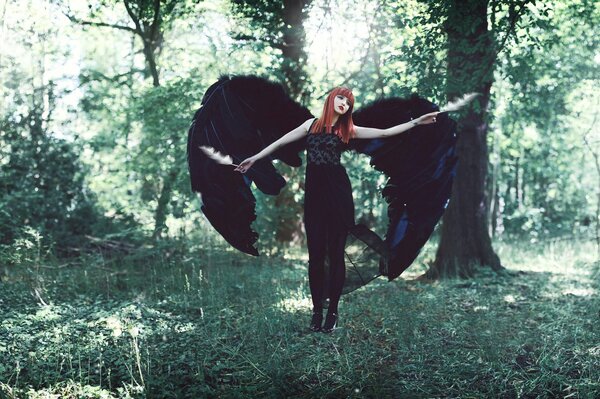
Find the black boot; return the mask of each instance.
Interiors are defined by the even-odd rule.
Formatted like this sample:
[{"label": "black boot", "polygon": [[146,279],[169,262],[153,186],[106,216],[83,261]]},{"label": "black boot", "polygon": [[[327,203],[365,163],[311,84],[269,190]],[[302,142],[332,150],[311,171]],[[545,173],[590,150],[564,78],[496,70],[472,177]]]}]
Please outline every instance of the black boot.
[{"label": "black boot", "polygon": [[329,313],[328,311],[326,318],[325,323],[322,328],[321,331],[325,333],[331,333],[336,329],[338,317],[337,313]]},{"label": "black boot", "polygon": [[311,331],[316,332],[321,331],[321,327],[323,320],[323,315],[322,310],[320,311],[313,311],[311,322],[309,328]]}]

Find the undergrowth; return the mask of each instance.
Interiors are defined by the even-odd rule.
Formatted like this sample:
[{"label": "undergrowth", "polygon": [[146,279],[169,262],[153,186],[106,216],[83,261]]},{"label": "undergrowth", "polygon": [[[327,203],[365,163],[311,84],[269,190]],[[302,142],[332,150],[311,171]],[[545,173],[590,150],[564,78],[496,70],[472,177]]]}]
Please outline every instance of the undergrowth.
[{"label": "undergrowth", "polygon": [[524,243],[498,243],[497,250],[507,270],[499,275],[483,269],[475,279],[427,283],[413,281],[433,254],[427,248],[413,267],[394,283],[380,279],[342,298],[339,330],[329,335],[308,332],[310,305],[305,258],[299,255],[283,258],[249,257],[224,249],[209,251],[174,244],[154,249],[140,249],[114,257],[100,252],[65,261],[34,258],[28,263],[14,264],[3,269],[0,297],[0,397],[83,397],[88,398],[139,397],[271,397],[520,398],[600,398],[600,318],[598,272],[594,245],[562,242],[531,245]]}]

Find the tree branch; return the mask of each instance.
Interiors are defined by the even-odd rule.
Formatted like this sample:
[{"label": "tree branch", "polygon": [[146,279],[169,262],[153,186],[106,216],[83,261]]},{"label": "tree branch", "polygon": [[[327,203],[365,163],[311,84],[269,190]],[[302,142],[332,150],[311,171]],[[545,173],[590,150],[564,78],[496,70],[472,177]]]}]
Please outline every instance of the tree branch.
[{"label": "tree branch", "polygon": [[[480,69],[484,72],[479,75],[483,77],[486,76],[494,66],[498,58],[498,56],[504,48],[508,39],[510,36],[512,31],[514,30],[526,4],[533,0],[523,0],[518,11],[513,14],[509,24],[509,27],[501,42],[500,46],[495,49],[493,56],[490,57],[487,67]],[[496,36],[496,32],[492,32],[494,38]]]},{"label": "tree branch", "polygon": [[511,19],[509,23],[509,27],[501,42],[500,46],[497,47],[496,52],[494,59],[496,59],[499,54],[504,48],[508,39],[515,28],[520,17],[525,7],[531,0],[523,0],[518,11],[513,14]]},{"label": "tree branch", "polygon": [[80,76],[80,80],[81,84],[78,86],[80,87],[90,82],[95,81],[109,81],[117,83],[120,86],[127,84],[127,81],[123,81],[122,78],[138,73],[144,73],[144,70],[137,69],[133,69],[127,72],[111,76],[108,76],[96,70],[92,70],[87,73],[83,72]]},{"label": "tree branch", "polygon": [[82,20],[72,15],[64,13],[65,16],[72,22],[76,23],[80,25],[84,25],[100,27],[107,27],[115,29],[124,30],[135,34],[139,34],[135,29],[127,26],[115,24],[106,23],[102,22]]},{"label": "tree branch", "polygon": [[144,41],[145,43],[146,39],[144,35],[144,32],[140,24],[139,19],[135,14],[129,5],[129,4],[128,0],[124,0],[124,4],[127,11],[127,12],[134,23],[136,27],[136,28],[135,32],[140,35],[143,41]]}]

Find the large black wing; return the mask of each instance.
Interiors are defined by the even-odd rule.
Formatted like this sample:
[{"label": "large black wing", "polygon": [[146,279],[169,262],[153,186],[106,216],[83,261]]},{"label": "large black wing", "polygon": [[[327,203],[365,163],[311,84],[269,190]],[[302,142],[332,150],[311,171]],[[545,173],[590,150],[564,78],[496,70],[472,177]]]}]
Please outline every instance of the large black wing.
[{"label": "large black wing", "polygon": [[277,195],[286,183],[270,162],[274,159],[279,159],[291,166],[301,166],[301,159],[298,154],[306,144],[301,140],[289,144],[257,162],[244,174],[235,171],[233,166],[219,164],[209,158],[198,148],[203,145],[210,146],[223,153],[231,156],[236,164],[253,155],[312,117],[308,109],[291,100],[281,85],[256,76],[224,76],[211,86],[204,95],[201,108],[196,112],[188,132],[187,155],[192,190],[200,194],[202,204],[201,209],[215,229],[236,249],[252,255],[259,255],[255,244],[259,235],[251,229],[251,224],[256,218],[254,197],[250,188],[252,181],[263,193]]},{"label": "large black wing", "polygon": [[[399,135],[383,139],[351,139],[348,148],[370,156],[370,164],[387,176],[388,180],[382,191],[382,195],[388,204],[388,224],[385,239],[385,253],[379,260],[378,270],[349,271],[349,275],[374,276],[378,273],[386,276],[391,280],[399,276],[414,260],[430,236],[448,204],[457,158],[455,154],[456,138],[456,124],[445,112],[437,116],[437,123],[419,126]],[[377,128],[386,128],[409,121],[426,113],[440,110],[438,106],[424,99],[414,96],[407,99],[391,98],[378,101],[355,112],[352,117],[356,125]],[[377,242],[370,236],[374,234],[364,227],[350,232],[350,242]],[[353,288],[350,281],[347,291]],[[364,267],[370,262],[363,262]],[[355,286],[363,285],[360,281]]]}]

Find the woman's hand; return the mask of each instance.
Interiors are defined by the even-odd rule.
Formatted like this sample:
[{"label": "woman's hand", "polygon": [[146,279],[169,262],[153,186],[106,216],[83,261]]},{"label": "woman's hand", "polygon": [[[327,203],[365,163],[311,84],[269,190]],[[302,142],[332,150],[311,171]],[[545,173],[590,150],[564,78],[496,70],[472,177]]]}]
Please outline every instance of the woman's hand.
[{"label": "woman's hand", "polygon": [[437,115],[441,112],[434,112],[426,114],[425,114],[420,117],[416,120],[419,125],[431,124],[436,122],[436,119]]},{"label": "woman's hand", "polygon": [[240,171],[241,173],[245,173],[253,164],[257,159],[253,156],[246,159],[239,164],[234,170],[235,171]]}]

